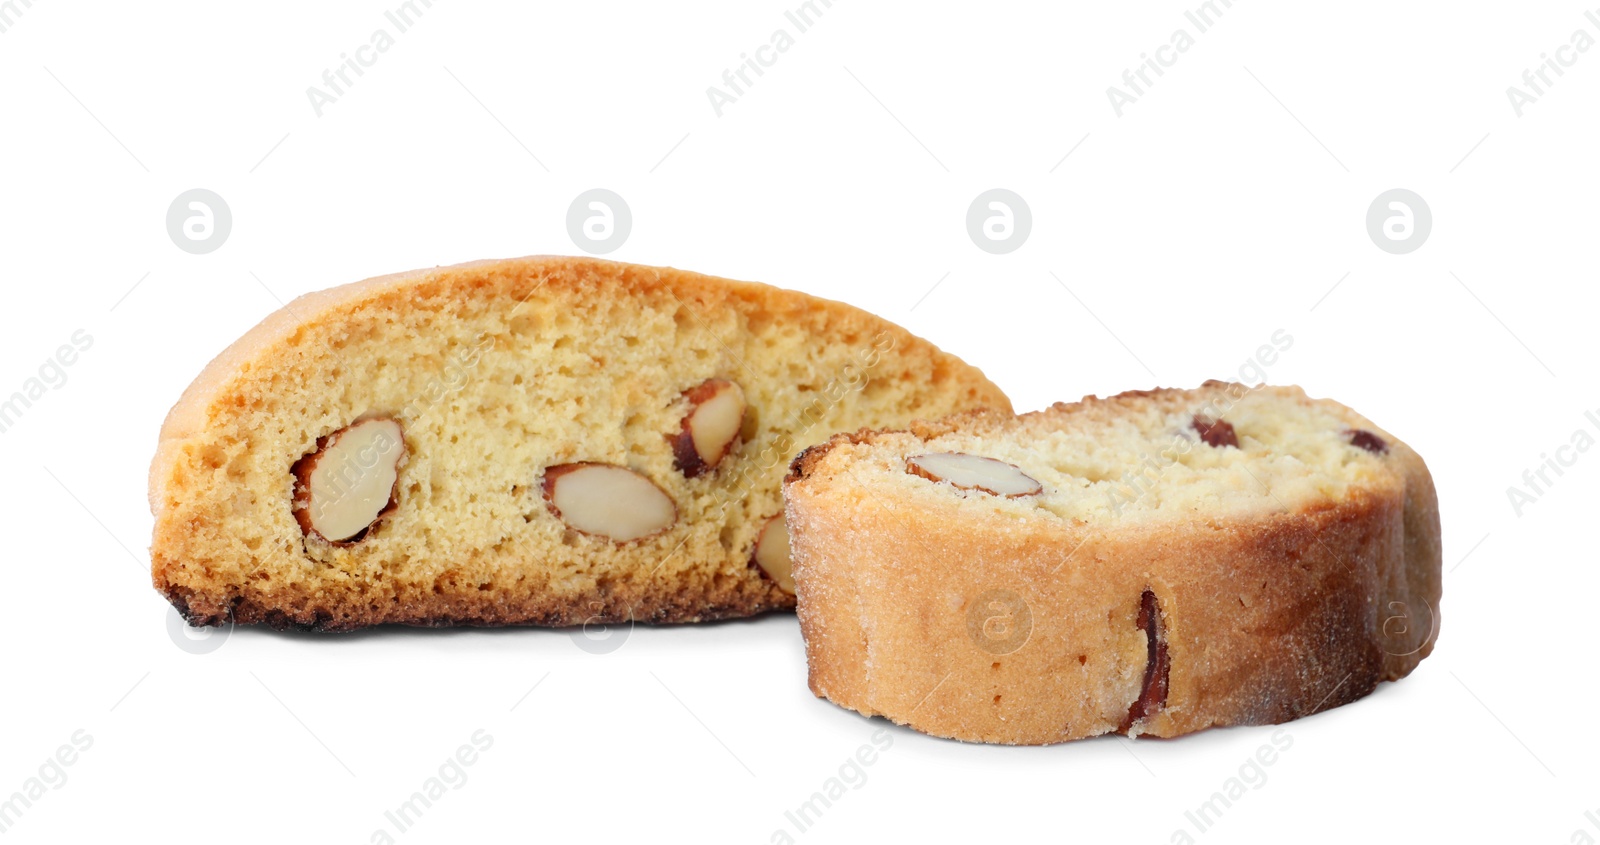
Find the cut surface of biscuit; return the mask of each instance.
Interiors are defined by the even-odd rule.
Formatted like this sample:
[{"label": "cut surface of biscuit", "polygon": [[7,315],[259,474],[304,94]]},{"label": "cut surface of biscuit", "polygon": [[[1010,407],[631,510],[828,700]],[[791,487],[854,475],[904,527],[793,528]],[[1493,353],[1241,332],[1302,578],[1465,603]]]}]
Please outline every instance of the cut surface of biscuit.
[{"label": "cut surface of biscuit", "polygon": [[344,630],[371,625],[565,625],[627,620],[678,622],[741,616],[794,606],[785,561],[776,580],[754,561],[761,530],[782,511],[779,484],[793,454],[835,432],[982,407],[1009,409],[1007,398],[975,369],[886,321],[847,306],[785,290],[673,270],[588,259],[534,258],[484,262],[377,278],[299,298],[241,338],[202,371],[166,419],[150,478],[153,583],[192,624],[265,623],[280,628]]},{"label": "cut surface of biscuit", "polygon": [[1197,390],[1138,391],[1020,415],[975,411],[900,429],[840,434],[797,457],[785,485],[786,515],[812,691],[843,706],[940,736],[996,743],[1042,744],[1115,732],[1171,737],[1218,725],[1278,723],[1346,703],[1408,673],[1430,652],[1437,634],[1440,589],[1440,538],[1436,494],[1426,465],[1407,444],[1337,402],[1309,399],[1299,388],[1209,382]]}]

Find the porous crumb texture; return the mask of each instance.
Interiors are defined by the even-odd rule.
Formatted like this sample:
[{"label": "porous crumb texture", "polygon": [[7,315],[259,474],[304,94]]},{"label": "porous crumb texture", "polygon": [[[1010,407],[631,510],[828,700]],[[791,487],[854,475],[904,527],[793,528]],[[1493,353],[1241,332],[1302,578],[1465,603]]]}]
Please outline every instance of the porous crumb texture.
[{"label": "porous crumb texture", "polygon": [[[779,484],[791,455],[839,430],[891,425],[983,406],[1010,410],[1006,397],[975,369],[891,324],[850,307],[783,290],[678,271],[594,260],[534,258],[471,264],[373,279],[296,299],[220,355],[193,383],[167,418],[151,472],[153,584],[194,624],[267,623],[275,627],[343,630],[383,623],[418,625],[568,625],[627,619],[672,622],[739,616],[792,606],[794,599],[750,560],[758,531],[782,509]],[[333,433],[373,416],[395,419],[403,429],[404,449],[391,507],[354,542],[331,543],[296,522],[294,466]],[[673,501],[677,519],[661,533],[623,543],[573,530],[547,502],[540,483],[547,466],[590,461],[622,466],[650,480]],[[748,402],[740,439],[715,468],[690,478],[675,463],[672,441],[690,408],[685,392],[711,379],[734,381]]]},{"label": "porous crumb texture", "polygon": [[[1208,382],[1197,390],[1160,389],[1085,400],[1019,416],[979,410],[907,428],[840,434],[796,458],[785,486],[792,558],[813,691],[843,706],[944,737],[997,743],[1042,744],[1114,732],[1169,737],[1221,725],[1279,723],[1352,701],[1413,670],[1436,642],[1441,587],[1439,518],[1433,482],[1422,459],[1401,440],[1337,402],[1307,398],[1299,388]],[[951,453],[1001,460],[1037,483],[1037,494],[1002,496],[908,469],[908,459]],[[924,465],[956,466],[944,457]]]}]

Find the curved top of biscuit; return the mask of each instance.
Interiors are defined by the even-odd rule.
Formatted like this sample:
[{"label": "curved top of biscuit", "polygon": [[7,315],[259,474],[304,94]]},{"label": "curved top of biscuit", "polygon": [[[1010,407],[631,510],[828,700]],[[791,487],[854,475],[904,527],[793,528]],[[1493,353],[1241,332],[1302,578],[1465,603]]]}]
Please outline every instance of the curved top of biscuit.
[{"label": "curved top of biscuit", "polygon": [[[1125,501],[1152,517],[1158,509],[1188,514],[1203,503],[1209,509],[1225,499],[1241,507],[1256,499],[1271,510],[1321,506],[1336,488],[1396,485],[1405,467],[1422,464],[1409,446],[1356,412],[1332,400],[1310,398],[1298,387],[1242,384],[1212,380],[1193,390],[1166,388],[1130,391],[1103,398],[1092,396],[1017,416],[979,408],[931,421],[915,421],[905,428],[843,432],[800,453],[791,463],[784,486],[819,484],[861,490],[886,484],[922,503],[952,505],[967,496],[943,496],[934,491],[950,489],[905,474],[902,463],[917,452],[964,452],[1008,462],[1045,486],[1044,494],[1021,501],[982,495],[976,501],[1011,518],[1046,512],[1075,521],[1100,519],[1108,504],[1120,515]],[[1191,419],[1223,420],[1238,425],[1246,417],[1238,433],[1244,448],[1212,448],[1191,428]],[[1373,435],[1391,462],[1349,441],[1358,431]],[[1205,475],[1219,480],[1208,489],[1198,484]]]},{"label": "curved top of biscuit", "polygon": [[898,348],[924,349],[947,370],[961,373],[987,388],[985,402],[1010,412],[1009,402],[979,371],[893,323],[846,304],[764,284],[733,280],[676,269],[581,257],[533,256],[509,259],[491,259],[380,276],[300,296],[268,316],[216,356],[191,383],[165,417],[149,476],[149,498],[152,511],[157,513],[162,496],[162,469],[173,462],[177,446],[211,423],[220,409],[228,407],[228,394],[254,367],[291,347],[299,333],[309,325],[337,319],[367,307],[444,293],[462,295],[478,290],[501,293],[508,283],[526,299],[544,285],[582,286],[604,284],[608,290],[669,291],[677,298],[695,300],[704,305],[737,300],[780,314],[825,308],[831,321],[857,324],[864,330],[889,333]]}]

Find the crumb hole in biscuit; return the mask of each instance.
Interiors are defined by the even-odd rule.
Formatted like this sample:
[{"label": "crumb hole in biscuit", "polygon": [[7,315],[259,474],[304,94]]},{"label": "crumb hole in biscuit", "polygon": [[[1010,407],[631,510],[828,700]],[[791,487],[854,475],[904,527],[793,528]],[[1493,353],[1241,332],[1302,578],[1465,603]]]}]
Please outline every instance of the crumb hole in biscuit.
[{"label": "crumb hole in biscuit", "polygon": [[537,315],[533,313],[525,313],[513,316],[509,322],[509,328],[512,334],[519,335],[530,335],[536,333],[539,327],[539,320]]}]

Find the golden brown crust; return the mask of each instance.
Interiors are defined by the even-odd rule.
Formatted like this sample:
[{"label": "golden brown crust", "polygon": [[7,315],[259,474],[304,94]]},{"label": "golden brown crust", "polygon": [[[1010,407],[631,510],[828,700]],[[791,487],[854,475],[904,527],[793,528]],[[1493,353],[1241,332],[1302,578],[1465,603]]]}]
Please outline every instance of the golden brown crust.
[{"label": "golden brown crust", "polygon": [[333,597],[295,588],[241,591],[239,595],[221,597],[171,583],[163,593],[190,625],[209,626],[263,624],[280,631],[347,632],[383,623],[419,627],[491,627],[514,626],[566,627],[631,621],[649,623],[688,623],[747,617],[761,612],[793,608],[795,598],[774,587],[710,594],[671,589],[651,591],[601,590],[581,602],[558,600],[539,587],[508,583],[494,588],[500,597],[487,602],[476,588],[447,584],[441,589],[387,591],[375,585],[363,585],[346,597]]},{"label": "golden brown crust", "polygon": [[[1353,701],[1410,672],[1431,650],[1437,635],[1440,561],[1437,501],[1423,459],[1405,444],[1341,405],[1318,403],[1337,410],[1350,426],[1379,431],[1390,447],[1378,480],[1352,488],[1346,496],[1286,512],[1111,526],[1049,518],[1023,520],[982,508],[931,507],[907,488],[837,482],[851,458],[834,452],[887,439],[890,433],[865,431],[835,437],[796,458],[784,487],[812,692],[865,715],[881,715],[929,734],[974,741],[1039,745],[1117,731],[1171,737],[1220,725],[1279,723]],[[1180,402],[1231,386],[1211,381],[1199,391],[1140,391],[1053,408],[1017,419],[1066,426],[1075,414],[1112,413],[1140,402]],[[1167,652],[1165,698],[1148,718],[1128,721],[1146,686],[1151,650],[1139,620],[1144,592],[1154,593]],[[919,437],[989,425],[993,415],[979,413],[914,428]]]},{"label": "golden brown crust", "polygon": [[[456,577],[466,567],[494,570],[501,563],[474,550],[455,561],[437,561],[439,573],[422,583],[400,583],[372,565],[361,570],[360,549],[334,558],[340,566],[331,567],[306,559],[307,575],[290,579],[251,575],[251,560],[217,559],[196,537],[200,529],[214,529],[223,505],[195,501],[211,475],[226,471],[202,444],[207,434],[229,426],[259,404],[266,376],[303,351],[299,343],[322,327],[386,312],[403,312],[415,303],[444,303],[490,297],[517,303],[537,297],[542,286],[591,296],[660,297],[697,305],[708,314],[732,307],[807,326],[830,326],[851,337],[883,334],[896,350],[928,363],[959,406],[986,404],[1010,410],[1005,396],[976,370],[899,327],[849,306],[761,284],[733,281],[683,271],[580,258],[529,257],[394,274],[302,296],[271,315],[216,357],[197,377],[167,415],[150,471],[149,502],[156,521],[151,550],[153,583],[192,624],[265,623],[274,627],[338,631],[378,624],[437,625],[570,625],[606,621],[687,622],[740,616],[793,607],[794,598],[761,577],[715,577],[704,588],[688,591],[646,579],[597,580],[579,596],[553,590],[550,582],[528,571],[497,571],[490,579]],[[728,558],[743,570],[748,549],[732,549]],[[290,493],[286,462],[283,504],[287,509]],[[285,554],[267,547],[260,554]]]}]

